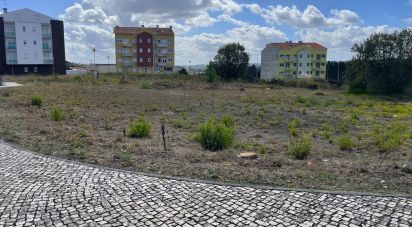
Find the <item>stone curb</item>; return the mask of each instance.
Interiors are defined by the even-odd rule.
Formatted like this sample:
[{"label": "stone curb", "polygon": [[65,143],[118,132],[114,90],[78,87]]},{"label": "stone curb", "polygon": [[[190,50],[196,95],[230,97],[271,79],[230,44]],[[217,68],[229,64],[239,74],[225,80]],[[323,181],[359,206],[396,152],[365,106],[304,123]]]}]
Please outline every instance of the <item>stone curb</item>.
[{"label": "stone curb", "polygon": [[349,191],[338,191],[326,190],[310,189],[292,188],[288,188],[272,186],[260,185],[248,184],[236,183],[222,182],[206,180],[195,179],[183,177],[178,177],[149,173],[127,170],[110,167],[103,166],[71,160],[66,159],[58,157],[50,156],[32,151],[23,148],[18,145],[12,144],[3,140],[0,140],[0,144],[2,143],[16,149],[36,155],[42,157],[66,162],[71,163],[78,165],[82,165],[105,170],[121,172],[130,174],[134,174],[149,177],[171,180],[182,181],[205,184],[221,186],[234,187],[241,187],[257,189],[265,190],[269,190],[289,192],[301,192],[317,194],[325,194],[349,196],[374,197],[387,197],[408,198],[412,198],[412,194],[396,194],[376,193]]}]

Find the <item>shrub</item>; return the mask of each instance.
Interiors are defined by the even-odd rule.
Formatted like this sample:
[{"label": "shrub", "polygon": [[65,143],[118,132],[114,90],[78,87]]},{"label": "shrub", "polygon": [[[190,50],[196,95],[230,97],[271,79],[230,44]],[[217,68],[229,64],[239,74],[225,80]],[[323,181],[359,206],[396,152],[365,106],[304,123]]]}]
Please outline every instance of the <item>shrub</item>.
[{"label": "shrub", "polygon": [[129,127],[128,136],[131,137],[139,137],[139,138],[148,136],[150,133],[152,127],[150,122],[146,120],[142,115],[138,120],[132,123]]},{"label": "shrub", "polygon": [[300,124],[301,123],[301,119],[299,118],[297,118],[295,119],[289,123],[289,129],[290,133],[294,136],[297,136],[298,132],[297,128]]},{"label": "shrub", "polygon": [[207,123],[201,125],[199,131],[197,138],[198,142],[206,149],[213,151],[217,151],[232,146],[236,132],[236,129],[234,125],[233,117],[227,115],[221,120],[219,120],[214,117],[210,118]]},{"label": "shrub", "polygon": [[188,70],[187,72],[186,68],[181,68],[183,69],[180,69],[178,73],[181,75],[188,75]]},{"label": "shrub", "polygon": [[31,97],[31,105],[32,105],[36,106],[41,107],[43,103],[43,98],[41,96],[35,95]]},{"label": "shrub", "polygon": [[345,134],[346,135],[341,136],[338,138],[338,142],[340,150],[344,151],[348,151],[352,150],[352,148],[356,145],[355,143],[349,135]]},{"label": "shrub", "polygon": [[65,119],[65,115],[64,110],[59,107],[56,107],[52,108],[51,112],[51,116],[54,121],[61,121]]},{"label": "shrub", "polygon": [[152,88],[152,84],[148,81],[147,80],[143,81],[140,85],[141,89],[151,89]]},{"label": "shrub", "polygon": [[374,134],[375,142],[378,147],[379,151],[384,152],[397,150],[403,143],[405,139],[409,137],[406,132],[406,126],[399,123],[396,123],[391,125],[387,127],[375,127],[374,132]]},{"label": "shrub", "polygon": [[292,156],[297,159],[301,160],[306,159],[306,157],[310,154],[312,147],[312,143],[311,138],[310,136],[306,134],[302,134],[298,139],[295,139],[290,142],[288,148],[289,146],[289,151]]}]

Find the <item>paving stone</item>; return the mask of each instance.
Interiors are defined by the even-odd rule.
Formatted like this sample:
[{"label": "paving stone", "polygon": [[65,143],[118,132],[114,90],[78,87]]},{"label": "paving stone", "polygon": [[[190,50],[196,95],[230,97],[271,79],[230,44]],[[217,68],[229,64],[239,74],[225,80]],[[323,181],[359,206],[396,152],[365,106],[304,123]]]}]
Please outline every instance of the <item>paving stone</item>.
[{"label": "paving stone", "polygon": [[43,156],[16,148],[0,141],[0,226],[173,226],[350,226],[412,226],[412,199],[401,197],[382,197],[289,191],[227,186],[159,178],[146,176],[129,172],[85,165]]}]

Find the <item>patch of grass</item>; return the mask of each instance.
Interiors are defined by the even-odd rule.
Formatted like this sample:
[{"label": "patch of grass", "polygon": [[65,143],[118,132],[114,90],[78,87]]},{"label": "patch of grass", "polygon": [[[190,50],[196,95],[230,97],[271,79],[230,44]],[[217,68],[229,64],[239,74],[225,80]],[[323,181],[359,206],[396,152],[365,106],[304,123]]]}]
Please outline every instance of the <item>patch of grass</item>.
[{"label": "patch of grass", "polygon": [[308,97],[300,96],[300,95],[296,97],[295,102],[295,103],[304,105],[306,107],[311,107],[317,105],[317,102],[313,99]]},{"label": "patch of grass", "polygon": [[298,134],[298,129],[296,129],[300,126],[301,122],[301,119],[298,117],[293,120],[294,121],[289,122],[289,129],[290,133],[294,136],[297,136]]},{"label": "patch of grass", "polygon": [[374,131],[374,137],[376,145],[377,145],[380,152],[385,152],[397,150],[404,142],[409,136],[407,133],[407,128],[406,126],[399,123],[394,123],[387,127],[375,126]]},{"label": "patch of grass", "polygon": [[233,144],[234,138],[236,133],[236,129],[234,125],[233,120],[227,120],[232,117],[227,116],[220,120],[219,120],[214,117],[210,118],[208,122],[200,126],[199,133],[197,137],[198,142],[206,149],[213,151],[217,151],[229,147]]},{"label": "patch of grass", "polygon": [[31,97],[31,105],[32,105],[36,106],[41,107],[43,103],[43,99],[42,97],[38,95],[35,95]]},{"label": "patch of grass", "polygon": [[51,113],[51,117],[53,121],[63,121],[65,118],[65,113],[63,109],[59,107],[54,107],[53,109],[52,107]]},{"label": "patch of grass", "polygon": [[140,87],[142,89],[151,89],[152,87],[152,83],[150,81],[146,80],[141,82]]},{"label": "patch of grass", "polygon": [[268,145],[264,144],[262,145],[260,145],[259,148],[259,153],[262,154],[266,154],[267,153],[269,149]]},{"label": "patch of grass", "polygon": [[186,129],[190,128],[190,126],[189,122],[188,122],[184,120],[180,120],[178,119],[173,123],[174,127],[178,128],[182,128]]},{"label": "patch of grass", "polygon": [[304,133],[300,137],[289,142],[288,146],[289,150],[289,153],[296,159],[302,160],[307,158],[309,155],[312,149],[312,141],[310,136]]},{"label": "patch of grass", "polygon": [[79,137],[84,138],[89,136],[88,132],[83,130],[81,132],[80,130]]},{"label": "patch of grass", "polygon": [[139,137],[137,138],[147,137],[150,133],[152,127],[151,123],[144,117],[142,115],[139,119],[134,122],[129,126],[128,135],[130,137]]},{"label": "patch of grass", "polygon": [[353,147],[356,146],[356,145],[352,138],[347,134],[346,134],[339,137],[338,136],[337,142],[338,140],[339,149],[343,151],[348,151],[352,150]]}]

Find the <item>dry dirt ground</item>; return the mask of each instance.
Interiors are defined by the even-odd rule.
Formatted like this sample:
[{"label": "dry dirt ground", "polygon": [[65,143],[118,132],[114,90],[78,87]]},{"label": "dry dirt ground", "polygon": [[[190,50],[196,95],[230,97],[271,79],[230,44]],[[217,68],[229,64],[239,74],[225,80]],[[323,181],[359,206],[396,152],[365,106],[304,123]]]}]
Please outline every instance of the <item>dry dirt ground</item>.
[{"label": "dry dirt ground", "polygon": [[[45,154],[95,164],[144,172],[227,182],[260,184],[283,187],[373,192],[412,193],[412,100],[410,96],[394,97],[360,96],[348,95],[344,90],[325,85],[316,90],[280,86],[269,84],[251,84],[238,82],[210,84],[199,78],[178,76],[165,77],[159,76],[128,76],[126,84],[113,75],[94,79],[88,76],[36,77],[6,77],[5,80],[21,83],[24,87],[0,89],[0,139],[12,142],[25,148]],[[237,133],[233,147],[219,152],[206,151],[193,139],[200,125],[213,115],[219,117],[225,114],[234,115]],[[298,136],[305,132],[311,135],[312,149],[307,160],[296,160],[288,152],[288,143],[297,138],[291,134],[290,122],[299,118]],[[153,125],[149,138],[125,138],[129,125],[143,113]],[[395,130],[398,134],[398,145],[385,152],[380,151],[375,134],[378,129],[391,135]],[[65,119],[57,122],[51,119],[51,110],[54,106],[64,109]],[[166,121],[168,151],[163,150],[160,121],[164,117]],[[344,135],[349,136],[354,143],[349,150],[341,150],[338,143]],[[245,160],[238,157],[240,152],[253,151],[259,153],[256,160]],[[31,104],[34,95],[42,97],[44,103],[40,107]]]}]

